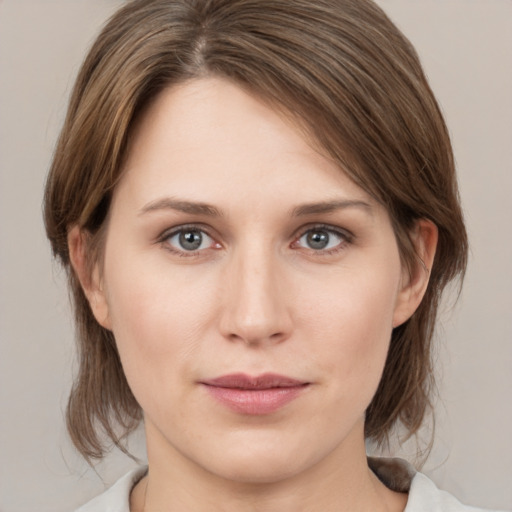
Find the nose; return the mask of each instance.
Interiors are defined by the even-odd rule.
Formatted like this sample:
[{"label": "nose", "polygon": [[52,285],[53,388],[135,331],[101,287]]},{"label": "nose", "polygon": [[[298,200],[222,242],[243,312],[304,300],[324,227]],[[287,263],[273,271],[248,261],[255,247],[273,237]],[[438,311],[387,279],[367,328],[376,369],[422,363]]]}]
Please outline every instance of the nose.
[{"label": "nose", "polygon": [[222,310],[220,316],[220,329],[223,336],[231,341],[240,341],[250,345],[282,342],[290,336],[292,329],[290,290],[287,290],[283,267],[284,263],[280,262],[278,257],[270,250],[260,247],[250,247],[238,251],[232,257],[225,270],[222,288]]}]

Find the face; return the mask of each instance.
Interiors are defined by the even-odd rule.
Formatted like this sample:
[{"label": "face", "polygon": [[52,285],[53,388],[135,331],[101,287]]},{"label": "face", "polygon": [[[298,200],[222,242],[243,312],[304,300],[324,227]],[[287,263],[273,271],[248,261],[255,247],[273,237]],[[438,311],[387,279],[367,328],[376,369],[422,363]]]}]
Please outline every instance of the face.
[{"label": "face", "polygon": [[149,458],[162,457],[227,478],[243,481],[271,481],[306,471],[329,459],[338,460],[363,447],[364,413],[379,384],[393,326],[402,322],[415,309],[401,266],[395,237],[386,211],[328,159],[315,151],[294,124],[261,101],[231,83],[218,79],[201,79],[163,91],[145,114],[135,130],[124,174],[114,194],[109,216],[102,269],[87,292],[97,321],[114,332],[126,377],[145,415]]}]

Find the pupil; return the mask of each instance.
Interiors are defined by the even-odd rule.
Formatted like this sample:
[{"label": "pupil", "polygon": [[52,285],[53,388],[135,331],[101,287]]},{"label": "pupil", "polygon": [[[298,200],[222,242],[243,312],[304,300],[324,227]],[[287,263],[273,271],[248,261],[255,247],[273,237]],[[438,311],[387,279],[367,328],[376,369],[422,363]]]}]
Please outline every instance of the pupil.
[{"label": "pupil", "polygon": [[329,241],[329,236],[327,232],[323,231],[315,231],[308,234],[307,238],[308,244],[311,248],[316,249],[323,249],[328,245]]},{"label": "pupil", "polygon": [[180,244],[184,249],[189,250],[194,250],[198,249],[201,245],[202,241],[202,236],[200,232],[196,231],[187,231],[181,233],[179,238]]}]

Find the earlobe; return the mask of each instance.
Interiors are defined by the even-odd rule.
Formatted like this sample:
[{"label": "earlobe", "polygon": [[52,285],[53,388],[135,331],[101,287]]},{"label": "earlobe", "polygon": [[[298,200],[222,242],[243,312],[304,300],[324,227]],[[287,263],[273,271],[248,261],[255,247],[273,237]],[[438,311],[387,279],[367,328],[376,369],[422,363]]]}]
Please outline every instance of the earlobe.
[{"label": "earlobe", "polygon": [[400,289],[398,293],[393,319],[393,328],[397,327],[409,319],[417,309],[426,291],[430,277],[430,273],[434,260],[438,239],[438,230],[436,225],[432,221],[425,219],[420,219],[416,223],[410,235],[417,256],[416,261],[410,270],[404,268]]},{"label": "earlobe", "polygon": [[100,276],[99,267],[97,261],[92,267],[88,264],[87,255],[87,235],[77,225],[69,230],[67,239],[70,259],[72,267],[78,279],[90,305],[92,311],[96,319],[100,325],[107,329],[111,329],[111,325],[108,304],[103,281]]}]

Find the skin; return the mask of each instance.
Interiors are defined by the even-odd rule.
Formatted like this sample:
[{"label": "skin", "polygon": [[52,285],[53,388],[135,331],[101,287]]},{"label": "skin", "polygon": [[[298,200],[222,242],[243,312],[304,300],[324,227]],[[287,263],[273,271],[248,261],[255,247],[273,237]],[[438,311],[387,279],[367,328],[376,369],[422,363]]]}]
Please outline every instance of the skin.
[{"label": "skin", "polygon": [[[421,301],[429,276],[420,266],[410,276],[402,267],[388,212],[307,141],[295,125],[260,100],[225,79],[203,78],[163,91],[144,114],[134,132],[123,177],[115,190],[108,221],[103,260],[89,277],[84,263],[85,241],[77,226],[69,234],[70,255],[98,322],[114,332],[127,379],[144,413],[150,475],[138,484],[131,495],[131,510],[162,511],[275,511],[404,510],[407,496],[389,491],[367,467],[364,440],[364,412],[375,393],[382,373],[392,329],[409,318]],[[236,371],[255,376],[270,371],[309,383],[300,396],[272,414],[251,416],[234,412],[212,398],[200,382]],[[437,239],[436,227],[421,220],[412,234],[421,258],[431,267]],[[203,239],[198,251],[185,250],[178,230],[184,226]],[[326,249],[310,244],[316,235],[328,241]],[[213,211],[195,211],[198,203],[210,205]],[[325,206],[306,209],[312,204]]]}]

